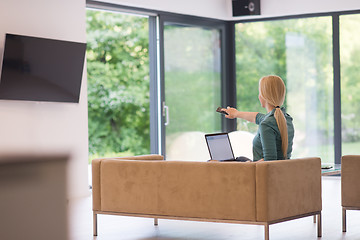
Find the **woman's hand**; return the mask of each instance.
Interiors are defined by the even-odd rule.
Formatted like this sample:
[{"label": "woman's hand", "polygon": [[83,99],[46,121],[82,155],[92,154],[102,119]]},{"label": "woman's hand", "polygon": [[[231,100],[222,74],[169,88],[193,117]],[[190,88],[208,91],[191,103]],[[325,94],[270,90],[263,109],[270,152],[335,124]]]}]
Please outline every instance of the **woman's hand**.
[{"label": "woman's hand", "polygon": [[224,116],[227,118],[232,119],[237,118],[237,116],[239,112],[237,109],[229,107],[225,108],[221,109],[227,113],[229,114]]}]

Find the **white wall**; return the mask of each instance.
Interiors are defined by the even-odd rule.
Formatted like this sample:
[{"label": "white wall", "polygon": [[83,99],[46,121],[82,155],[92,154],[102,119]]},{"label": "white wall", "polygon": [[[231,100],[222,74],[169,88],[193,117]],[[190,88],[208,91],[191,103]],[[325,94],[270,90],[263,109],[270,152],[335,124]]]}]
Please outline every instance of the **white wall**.
[{"label": "white wall", "polygon": [[264,16],[277,16],[299,14],[313,13],[328,12],[341,11],[352,10],[356,10],[360,9],[360,1],[356,0],[314,0],[290,0],[292,1],[286,0],[261,0],[261,4],[262,10]]},{"label": "white wall", "polygon": [[[68,163],[68,197],[72,198],[89,195],[87,176],[87,169],[88,147],[87,112],[86,71],[84,71],[79,104],[69,103],[36,102],[24,101],[14,101],[0,100],[0,152],[64,152],[72,154]],[[0,59],[2,63],[5,33],[10,33],[42,37],[81,42],[86,42],[85,7],[85,0],[1,0],[0,5]]]},{"label": "white wall", "polygon": [[[233,18],[232,13],[231,0],[183,0],[179,1],[169,0],[102,0],[106,2],[116,3],[122,5],[152,9],[199,16],[213,18],[228,20],[253,18],[255,17],[239,17]],[[337,11],[360,9],[360,0],[302,0],[261,0],[261,17],[281,16],[293,14],[315,13]]]}]

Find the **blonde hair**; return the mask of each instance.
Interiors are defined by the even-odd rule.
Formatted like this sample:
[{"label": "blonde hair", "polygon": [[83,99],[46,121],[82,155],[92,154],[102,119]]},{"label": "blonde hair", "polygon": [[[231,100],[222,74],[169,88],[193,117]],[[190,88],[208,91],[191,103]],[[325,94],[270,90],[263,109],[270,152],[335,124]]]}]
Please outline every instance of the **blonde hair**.
[{"label": "blonde hair", "polygon": [[280,108],[283,104],[285,99],[286,89],[285,85],[283,81],[279,76],[270,75],[261,78],[259,82],[259,93],[262,98],[269,104],[275,107],[274,117],[275,117],[280,133],[282,142],[282,150],[284,159],[287,159],[288,142],[288,138],[287,123],[284,114]]}]

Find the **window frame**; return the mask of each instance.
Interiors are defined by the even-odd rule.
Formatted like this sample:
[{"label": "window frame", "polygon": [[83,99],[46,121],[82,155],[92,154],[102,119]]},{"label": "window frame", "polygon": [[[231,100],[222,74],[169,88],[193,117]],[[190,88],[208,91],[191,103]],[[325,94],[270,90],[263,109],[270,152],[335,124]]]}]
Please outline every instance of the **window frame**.
[{"label": "window frame", "polygon": [[[261,18],[238,20],[222,20],[167,12],[143,8],[132,7],[111,3],[107,3],[90,0],[86,0],[86,7],[108,10],[127,13],[135,13],[149,16],[149,47],[150,69],[150,123],[151,153],[156,154],[163,154],[164,150],[163,146],[165,140],[162,128],[164,122],[164,118],[162,112],[162,104],[164,96],[164,63],[163,59],[164,55],[163,40],[164,22],[170,22],[186,24],[193,26],[212,27],[210,28],[218,27],[221,31],[221,80],[221,102],[223,106],[231,106],[236,107],[236,69],[235,46],[235,25],[239,23],[258,22],[318,17],[328,16],[332,18],[333,37],[333,82],[334,132],[334,148],[335,164],[340,164],[342,153],[341,112],[341,103],[340,38],[339,19],[341,15],[360,14],[360,10],[339,11],[319,13],[314,13]],[[227,132],[236,130],[236,120],[222,119],[222,131]]]}]

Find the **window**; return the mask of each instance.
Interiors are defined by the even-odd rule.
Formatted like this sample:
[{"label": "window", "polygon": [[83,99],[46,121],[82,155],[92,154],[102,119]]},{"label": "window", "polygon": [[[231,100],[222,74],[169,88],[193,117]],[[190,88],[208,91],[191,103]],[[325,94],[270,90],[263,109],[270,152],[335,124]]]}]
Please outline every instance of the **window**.
[{"label": "window", "polygon": [[[320,156],[323,162],[334,162],[334,150],[333,135],[334,131],[333,108],[333,81],[332,58],[332,22],[331,17],[318,17],[245,23],[236,23],[236,64],[238,109],[242,111],[257,111],[265,113],[258,102],[258,81],[262,76],[274,74],[279,76],[284,80],[287,87],[287,93],[284,105],[294,120],[295,134],[292,158],[314,156]],[[239,120],[237,129],[252,132],[257,131],[257,125]]]},{"label": "window", "polygon": [[360,62],[358,61],[360,57],[360,34],[356,31],[354,31],[354,26],[360,25],[360,14],[354,15],[346,15],[340,16],[340,47],[341,81],[341,111],[342,133],[342,155],[355,154],[359,154],[360,142],[360,122],[359,118],[360,112],[360,82],[359,78],[360,74]]}]

